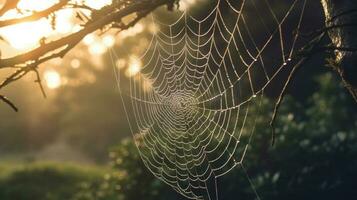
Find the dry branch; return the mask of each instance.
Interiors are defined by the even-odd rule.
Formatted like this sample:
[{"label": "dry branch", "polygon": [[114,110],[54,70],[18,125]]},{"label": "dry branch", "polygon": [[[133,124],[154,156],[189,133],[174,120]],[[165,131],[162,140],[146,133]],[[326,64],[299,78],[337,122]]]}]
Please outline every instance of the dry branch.
[{"label": "dry branch", "polygon": [[39,19],[50,16],[50,15],[66,6],[69,0],[61,0],[60,2],[52,6],[47,9],[43,10],[44,11],[35,12],[31,15],[19,18],[17,18],[5,20],[0,21],[0,28],[7,26],[14,25],[27,22],[39,20]]},{"label": "dry branch", "polygon": [[[47,61],[56,58],[62,58],[81,41],[86,36],[98,30],[102,30],[106,27],[113,28],[119,28],[119,31],[125,30],[136,24],[141,19],[154,10],[159,7],[166,4],[171,9],[176,1],[177,0],[142,0],[140,1],[126,1],[125,4],[114,4],[101,10],[93,10],[92,17],[84,24],[82,29],[74,33],[68,35],[56,40],[48,42],[42,42],[39,47],[19,55],[4,59],[0,59],[0,69],[11,68],[15,68],[16,70],[0,84],[0,90],[10,84],[22,78],[30,72],[35,72],[37,77],[37,81],[44,96],[46,96],[41,81],[38,71],[38,66]],[[72,4],[69,4],[69,0],[61,0],[60,2],[44,10],[25,17],[0,21],[0,28],[25,22],[34,21],[51,15],[57,11],[67,6],[84,9],[81,5],[76,6]],[[136,18],[126,25],[120,22],[123,18],[136,13]],[[4,96],[0,96],[2,101],[8,104],[15,110],[18,110],[11,101]]]}]

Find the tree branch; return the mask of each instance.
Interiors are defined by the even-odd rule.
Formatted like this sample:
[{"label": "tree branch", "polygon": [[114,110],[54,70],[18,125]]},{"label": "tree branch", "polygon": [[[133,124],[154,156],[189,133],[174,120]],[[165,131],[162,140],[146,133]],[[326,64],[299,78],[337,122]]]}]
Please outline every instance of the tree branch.
[{"label": "tree branch", "polygon": [[5,20],[0,21],[0,28],[7,26],[14,25],[27,22],[34,21],[38,20],[42,18],[47,17],[51,14],[59,10],[65,6],[66,6],[69,0],[61,0],[60,2],[52,6],[47,9],[43,10],[44,11],[35,12],[32,15],[19,18],[17,18]]},{"label": "tree branch", "polygon": [[102,17],[95,21],[88,22],[83,29],[77,32],[57,40],[44,44],[37,48],[26,53],[16,56],[9,58],[4,59],[0,59],[0,69],[3,68],[12,67],[29,61],[33,61],[39,58],[52,51],[56,50],[73,43],[77,44],[87,35],[108,25],[114,22],[120,21],[124,17],[137,12],[141,12],[147,10],[153,10],[160,6],[172,1],[173,0],[145,0],[138,3],[134,3],[123,9],[119,11],[110,14],[106,16]]},{"label": "tree branch", "polygon": [[275,143],[276,139],[275,124],[279,109],[284,98],[286,94],[288,88],[296,75],[298,71],[314,54],[318,52],[324,51],[324,49],[320,47],[321,43],[323,39],[326,35],[326,33],[321,33],[320,35],[314,38],[307,44],[303,47],[295,54],[292,56],[296,59],[299,59],[299,62],[293,66],[293,69],[291,70],[282,90],[274,107],[274,109],[272,117],[270,123],[270,125],[272,133],[272,137],[271,141],[272,147]]},{"label": "tree branch", "polygon": [[[34,49],[19,55],[10,58],[0,59],[0,70],[6,68],[14,68],[18,69],[15,71],[0,84],[0,90],[10,84],[20,79],[32,71],[36,73],[36,81],[38,84],[45,98],[46,94],[44,90],[38,70],[39,65],[47,61],[58,57],[62,58],[82,40],[87,35],[108,26],[112,28],[119,28],[121,31],[129,28],[135,25],[138,21],[157,8],[165,4],[169,5],[174,4],[175,0],[142,0],[140,1],[134,1],[134,3],[126,4],[118,10],[118,7],[112,8],[103,8],[103,10],[95,10],[95,14],[103,12],[103,15],[99,16],[94,16],[85,24],[81,30],[56,40],[47,43],[45,42],[40,43],[40,46]],[[68,2],[68,0],[61,0],[59,3],[45,10],[24,18],[0,21],[0,27],[21,23],[27,21],[33,21],[50,15],[54,12],[64,7]],[[135,13],[137,14],[135,19],[128,24],[121,23],[121,19]],[[9,100],[3,96],[1,96],[1,100],[10,105],[13,109],[17,111],[16,106]]]},{"label": "tree branch", "polygon": [[19,3],[19,0],[6,0],[5,4],[3,6],[0,11],[0,16],[1,16],[7,12],[7,11],[17,8],[17,4]]},{"label": "tree branch", "polygon": [[18,112],[18,108],[16,107],[14,103],[12,103],[9,99],[2,95],[0,95],[0,100],[7,104],[8,105],[16,112]]}]

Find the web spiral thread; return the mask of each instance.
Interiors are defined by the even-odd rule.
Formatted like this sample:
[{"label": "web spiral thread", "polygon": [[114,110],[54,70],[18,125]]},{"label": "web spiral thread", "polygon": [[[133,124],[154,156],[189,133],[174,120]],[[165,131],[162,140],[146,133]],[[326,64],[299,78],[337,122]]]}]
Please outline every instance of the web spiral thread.
[{"label": "web spiral thread", "polygon": [[[217,188],[217,179],[242,164],[249,148],[253,146],[251,141],[254,133],[254,113],[249,111],[252,106],[259,103],[264,91],[280,72],[294,64],[294,53],[297,48],[298,33],[286,34],[284,29],[291,14],[299,15],[298,20],[289,23],[299,30],[307,1],[289,0],[289,7],[274,10],[268,0],[216,0],[214,6],[205,12],[205,16],[195,17],[189,10],[183,11],[173,23],[164,23],[152,14],[151,19],[158,28],[141,60],[144,64],[138,76],[131,78],[128,88],[122,88],[119,71],[116,72],[125,110],[144,164],[155,176],[189,199],[219,199]],[[149,85],[149,89],[143,89],[142,84]],[[129,96],[130,102],[124,99]],[[114,51],[112,56],[117,56]]]}]

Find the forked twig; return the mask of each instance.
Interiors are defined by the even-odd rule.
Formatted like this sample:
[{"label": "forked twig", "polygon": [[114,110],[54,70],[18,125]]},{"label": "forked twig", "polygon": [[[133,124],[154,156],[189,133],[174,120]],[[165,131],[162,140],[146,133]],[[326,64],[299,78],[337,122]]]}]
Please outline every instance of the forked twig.
[{"label": "forked twig", "polygon": [[300,58],[299,62],[293,66],[293,69],[291,70],[282,90],[275,105],[272,117],[270,123],[270,125],[272,133],[272,139],[271,143],[273,147],[276,141],[275,125],[278,112],[282,102],[286,94],[288,88],[296,74],[298,70],[299,69],[311,58],[313,54],[324,51],[326,51],[326,49],[320,47],[320,45],[323,39],[326,35],[326,32],[322,33],[313,39],[299,51],[293,56],[296,58]]},{"label": "forked twig", "polygon": [[295,77],[296,73],[307,60],[307,58],[302,58],[293,68],[290,73],[286,82],[285,83],[283,88],[275,105],[271,121],[270,120],[270,124],[272,131],[272,146],[274,146],[276,138],[275,127],[276,118],[280,107],[283,99],[285,97],[287,89],[294,77]]}]

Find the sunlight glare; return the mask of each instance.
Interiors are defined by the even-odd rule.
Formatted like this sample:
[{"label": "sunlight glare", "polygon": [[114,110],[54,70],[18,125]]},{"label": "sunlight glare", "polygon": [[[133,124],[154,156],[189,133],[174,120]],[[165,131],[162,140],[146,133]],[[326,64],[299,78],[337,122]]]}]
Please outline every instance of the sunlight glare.
[{"label": "sunlight glare", "polygon": [[92,8],[96,9],[100,9],[104,7],[105,6],[110,5],[112,2],[112,0],[85,0],[85,4]]},{"label": "sunlight glare", "polygon": [[111,35],[107,35],[105,36],[104,36],[102,40],[104,45],[109,48],[114,46],[115,44],[115,38]]},{"label": "sunlight glare", "polygon": [[119,69],[123,69],[126,65],[126,60],[122,58],[120,60],[119,58],[116,62],[116,67]]},{"label": "sunlight glare", "polygon": [[54,5],[54,4],[59,2],[59,0],[51,0],[41,1],[39,4],[39,0],[21,0],[18,4],[18,8],[20,9],[27,10],[38,11],[43,10],[50,7],[50,6]]},{"label": "sunlight glare", "polygon": [[100,55],[104,54],[107,50],[106,46],[105,46],[100,42],[96,42],[92,44],[89,47],[89,51],[91,55]]},{"label": "sunlight glare", "polygon": [[46,82],[48,88],[51,89],[55,89],[59,88],[62,84],[61,77],[59,73],[57,71],[53,70],[48,70],[44,72],[44,78]]},{"label": "sunlight glare", "polygon": [[86,36],[85,36],[83,40],[84,44],[89,45],[91,45],[93,42],[94,44],[95,38],[94,34],[90,34]]},{"label": "sunlight glare", "polygon": [[[19,24],[12,26],[5,27],[0,30],[0,34],[8,41],[11,46],[18,50],[28,50],[35,47],[39,45],[40,39],[46,37],[50,36],[53,32],[49,21],[45,19],[41,19],[41,20]],[[46,9],[51,6],[58,2],[58,0],[49,0],[38,2],[38,0],[21,0],[18,5],[19,9],[31,11],[40,11]],[[58,27],[60,32],[68,32],[70,28],[68,20],[62,21],[63,17],[67,18],[72,13],[61,11],[58,17]],[[3,19],[8,19],[22,17],[24,15],[19,13],[15,10],[11,10],[6,13],[3,17]]]},{"label": "sunlight glare", "polygon": [[74,16],[73,10],[67,9],[65,9],[57,12],[56,25],[56,31],[63,34],[69,33],[73,31],[75,26],[73,22],[73,14]]},{"label": "sunlight glare", "polygon": [[11,46],[19,50],[25,50],[29,49],[38,45],[41,38],[48,36],[52,31],[48,22],[45,19],[34,22],[24,23],[19,25],[6,27],[0,30],[0,34],[9,42]]},{"label": "sunlight glare", "polygon": [[151,23],[148,27],[148,30],[152,33],[154,34],[158,33],[159,29],[159,28],[155,23]]},{"label": "sunlight glare", "polygon": [[150,81],[146,79],[145,79],[142,84],[142,87],[145,92],[147,92],[152,91],[153,85],[151,84],[154,84]]},{"label": "sunlight glare", "polygon": [[132,56],[131,58],[130,56],[130,61],[128,69],[126,70],[126,74],[128,77],[132,77],[136,75],[140,72],[142,64],[139,59],[134,56]]},{"label": "sunlight glare", "polygon": [[70,64],[73,69],[78,69],[80,67],[81,63],[79,59],[73,59]]},{"label": "sunlight glare", "polygon": [[182,0],[179,2],[179,6],[180,10],[184,10],[183,11],[187,9],[191,6],[196,3],[197,0]]}]

